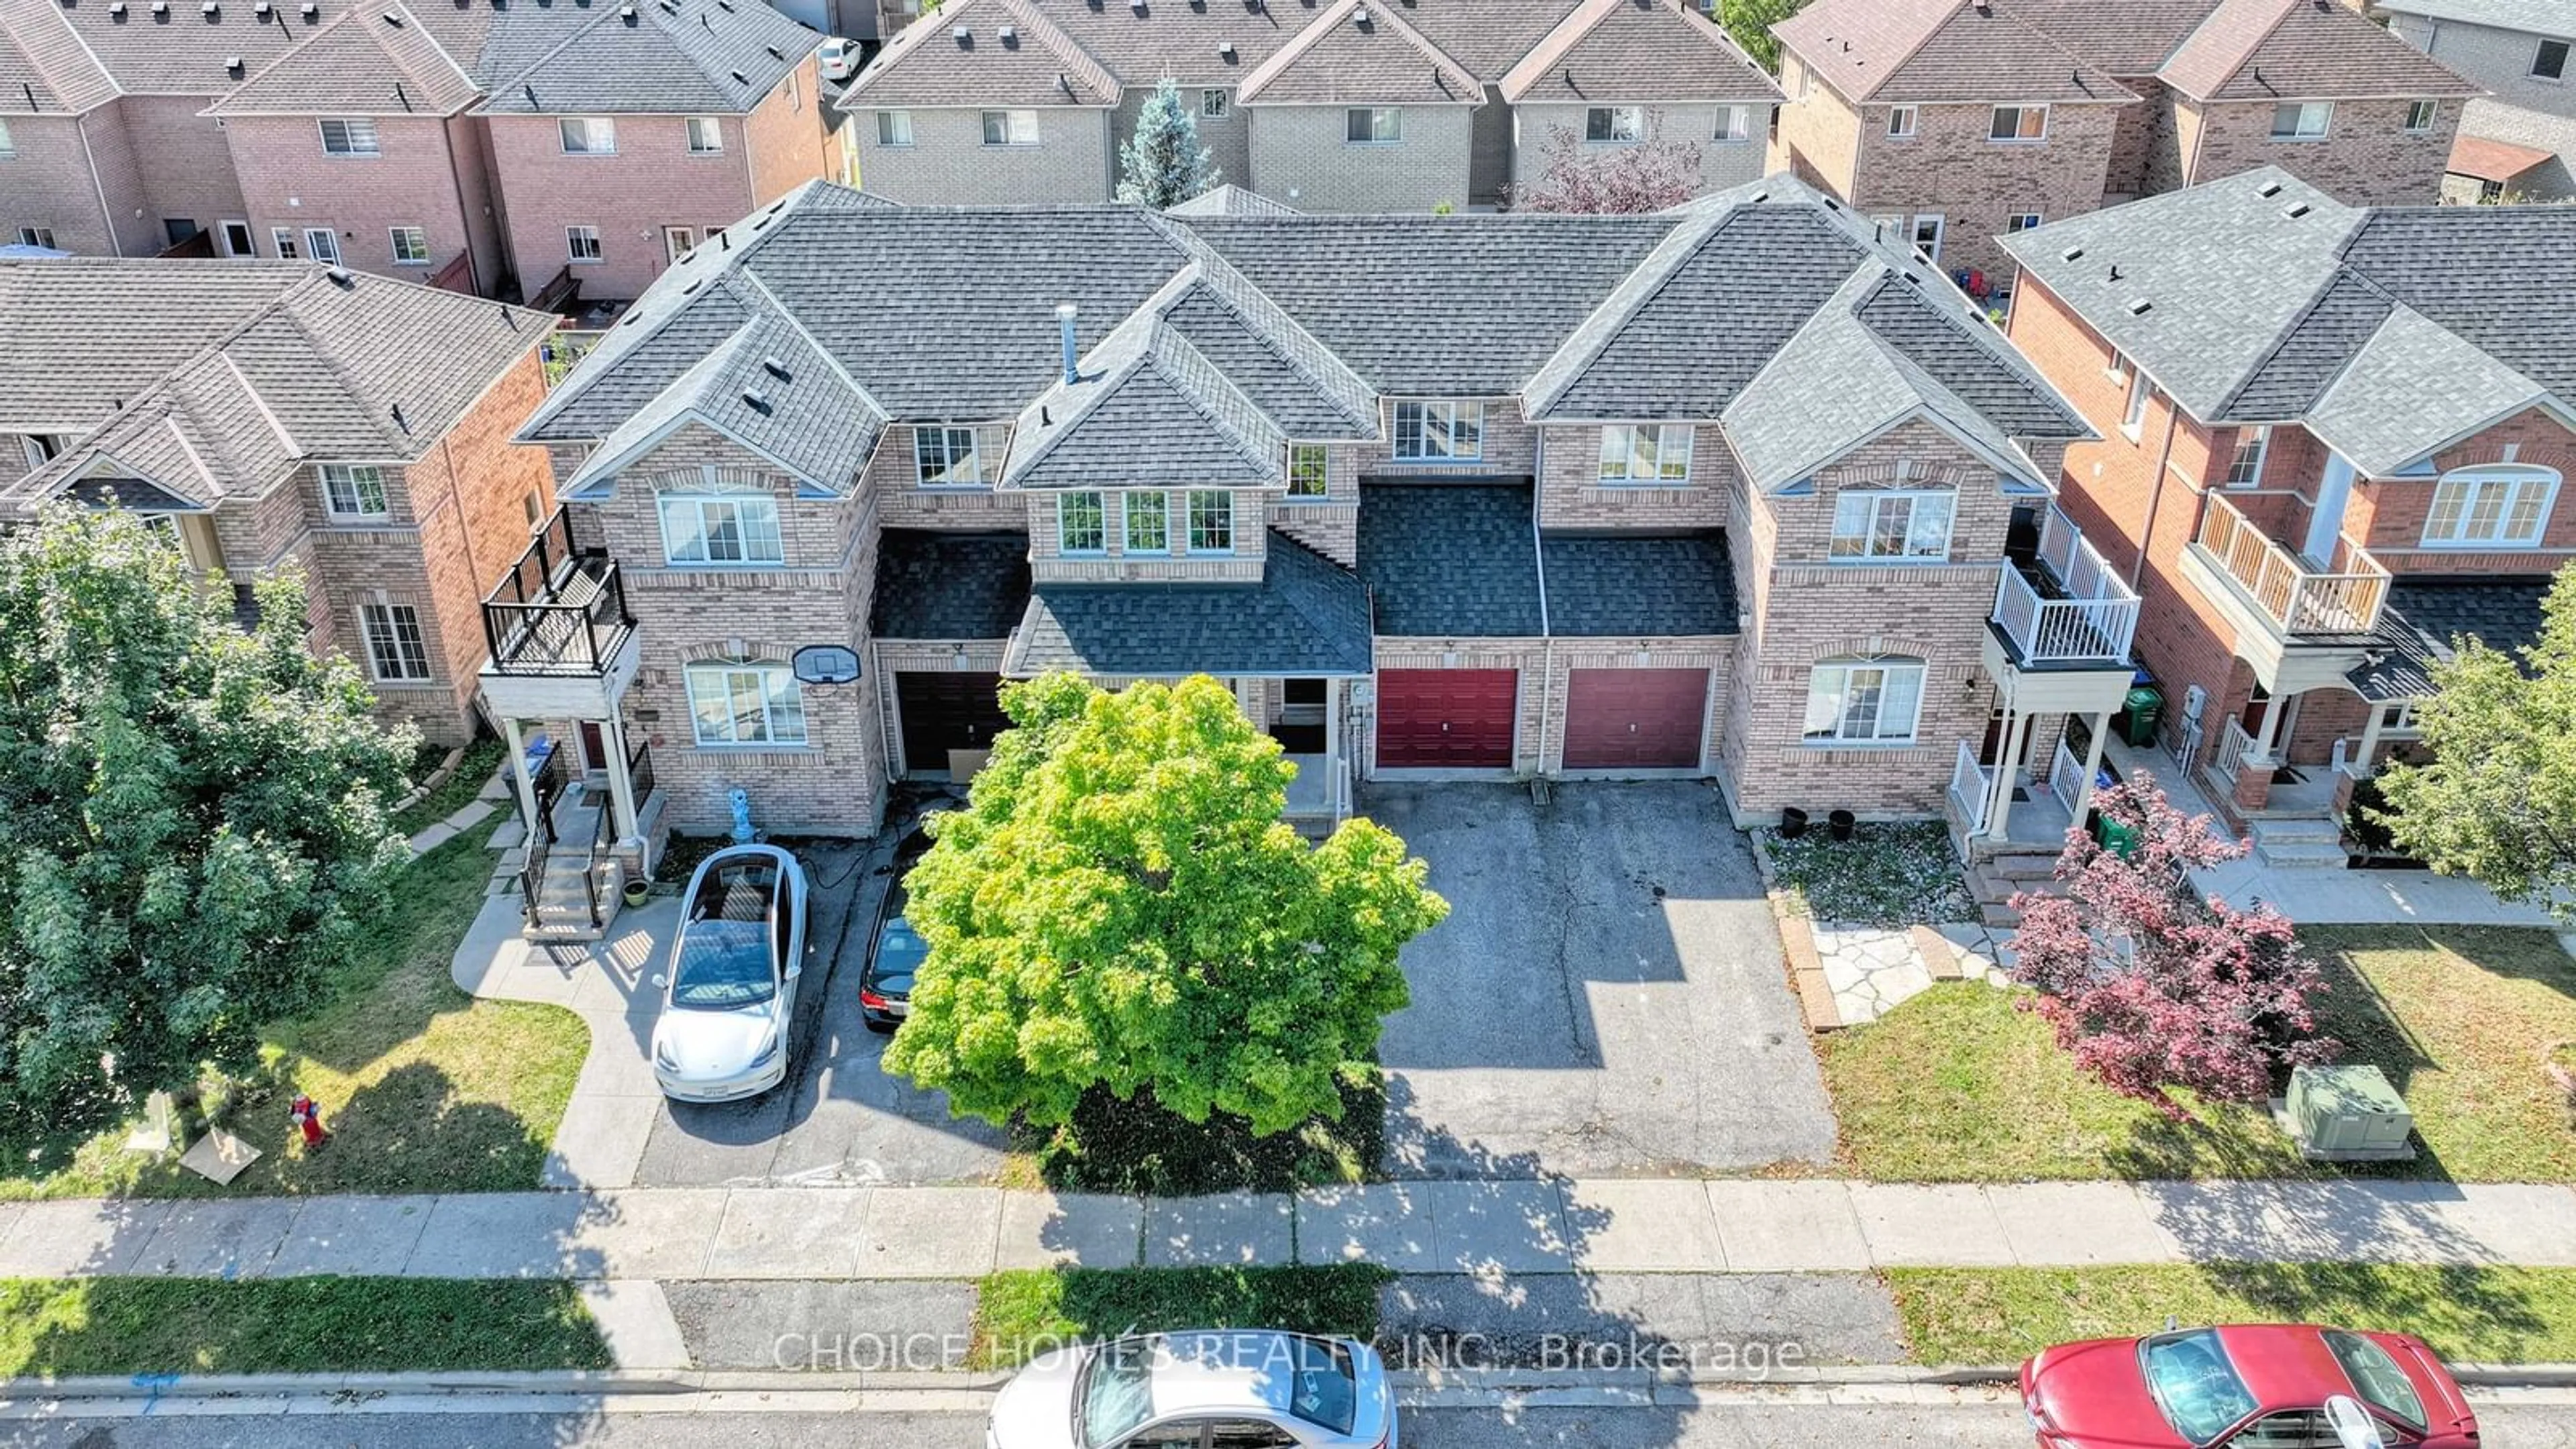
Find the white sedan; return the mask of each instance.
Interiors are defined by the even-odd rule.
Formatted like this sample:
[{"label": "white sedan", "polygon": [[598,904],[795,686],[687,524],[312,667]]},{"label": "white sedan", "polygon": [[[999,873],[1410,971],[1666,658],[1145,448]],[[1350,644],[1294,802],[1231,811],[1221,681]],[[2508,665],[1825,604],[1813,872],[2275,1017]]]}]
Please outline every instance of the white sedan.
[{"label": "white sedan", "polygon": [[665,998],[652,1035],[656,1082],[675,1101],[714,1102],[755,1096],[783,1082],[805,947],[807,883],[791,853],[770,845],[741,845],[720,849],[702,862],[691,879],[668,973],[653,978]]},{"label": "white sedan", "polygon": [[1397,1415],[1385,1365],[1373,1348],[1353,1340],[1252,1330],[1211,1330],[1129,1337],[1057,1350],[1032,1360],[996,1397],[987,1438],[989,1449],[1395,1449]]}]

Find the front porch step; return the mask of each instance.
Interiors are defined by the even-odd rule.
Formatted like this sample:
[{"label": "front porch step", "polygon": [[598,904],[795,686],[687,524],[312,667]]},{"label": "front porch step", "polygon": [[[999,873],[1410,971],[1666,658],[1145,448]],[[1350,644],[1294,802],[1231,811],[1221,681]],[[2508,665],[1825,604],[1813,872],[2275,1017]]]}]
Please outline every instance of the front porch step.
[{"label": "front porch step", "polygon": [[2255,816],[2248,821],[2250,832],[2258,843],[2337,843],[2342,837],[2341,823],[2333,819],[2315,816],[2275,817]]},{"label": "front porch step", "polygon": [[2044,881],[2053,878],[2060,851],[2006,850],[1986,857],[1982,867],[2002,879],[2012,881]]},{"label": "front porch step", "polygon": [[2325,841],[2299,840],[2258,840],[2255,850],[2257,863],[2276,869],[2343,869],[2349,864],[2349,856],[2339,839]]}]

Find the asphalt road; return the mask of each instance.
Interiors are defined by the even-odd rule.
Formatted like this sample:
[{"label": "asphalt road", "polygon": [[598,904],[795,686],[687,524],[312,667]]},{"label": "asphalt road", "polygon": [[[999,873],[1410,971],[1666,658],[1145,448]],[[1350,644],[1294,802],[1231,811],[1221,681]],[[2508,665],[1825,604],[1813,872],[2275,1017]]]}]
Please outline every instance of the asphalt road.
[{"label": "asphalt road", "polygon": [[[28,1449],[425,1449],[433,1446],[514,1449],[593,1443],[627,1449],[720,1445],[728,1449],[846,1449],[981,1449],[982,1421],[972,1414],[819,1413],[774,1411],[619,1414],[370,1414],[355,1412],[123,1418],[0,1418],[0,1445]],[[1745,1405],[1671,1413],[1650,1409],[1425,1412],[1405,1419],[1407,1449],[1873,1449],[2027,1449],[2032,1442],[2017,1404],[1940,1409]],[[2481,1410],[2485,1449],[2576,1449],[2576,1408],[2561,1406]]]}]

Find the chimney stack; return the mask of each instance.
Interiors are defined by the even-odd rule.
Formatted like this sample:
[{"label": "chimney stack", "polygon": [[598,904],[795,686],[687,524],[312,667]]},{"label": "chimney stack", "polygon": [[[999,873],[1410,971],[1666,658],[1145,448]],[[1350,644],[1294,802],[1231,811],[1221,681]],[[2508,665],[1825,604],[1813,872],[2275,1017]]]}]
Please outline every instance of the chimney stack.
[{"label": "chimney stack", "polygon": [[1065,383],[1070,385],[1079,382],[1078,347],[1076,333],[1076,322],[1079,314],[1077,305],[1068,302],[1057,306],[1055,313],[1060,326],[1062,354],[1062,376]]}]

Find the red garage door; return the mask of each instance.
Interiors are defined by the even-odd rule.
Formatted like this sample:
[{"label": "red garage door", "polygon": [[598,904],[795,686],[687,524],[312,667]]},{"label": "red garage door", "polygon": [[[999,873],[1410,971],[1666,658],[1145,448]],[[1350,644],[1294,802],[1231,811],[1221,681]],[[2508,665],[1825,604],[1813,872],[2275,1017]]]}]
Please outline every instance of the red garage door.
[{"label": "red garage door", "polygon": [[1378,673],[1378,762],[1379,767],[1509,768],[1513,765],[1518,676],[1514,670],[1388,670]]},{"label": "red garage door", "polygon": [[1572,669],[1565,735],[1564,767],[1570,770],[1692,768],[1699,767],[1709,673],[1703,669]]},{"label": "red garage door", "polygon": [[993,736],[1010,726],[997,701],[1001,679],[997,673],[962,672],[901,672],[894,676],[906,767],[914,772],[937,773],[948,770],[948,751],[989,749]]}]

